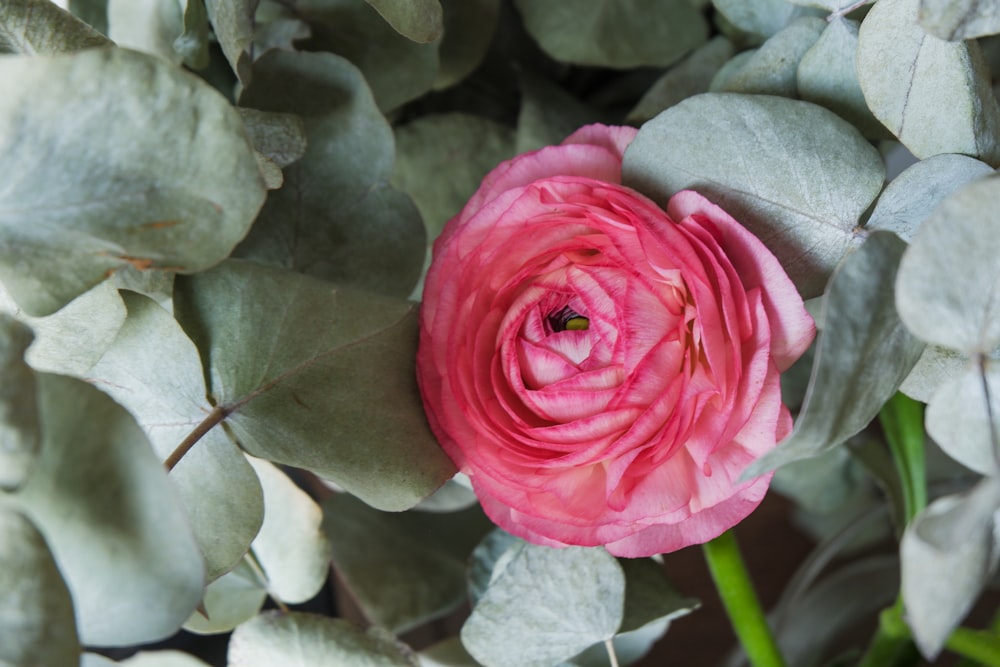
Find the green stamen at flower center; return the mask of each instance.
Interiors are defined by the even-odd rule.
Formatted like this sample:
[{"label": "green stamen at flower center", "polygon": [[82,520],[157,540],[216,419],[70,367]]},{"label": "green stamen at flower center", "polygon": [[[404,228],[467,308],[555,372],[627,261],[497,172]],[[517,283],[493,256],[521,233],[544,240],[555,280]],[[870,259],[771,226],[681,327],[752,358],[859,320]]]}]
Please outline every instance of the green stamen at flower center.
[{"label": "green stamen at flower center", "polygon": [[573,310],[570,306],[564,306],[562,309],[548,316],[548,320],[553,332],[570,331],[580,331],[589,329],[589,319]]}]

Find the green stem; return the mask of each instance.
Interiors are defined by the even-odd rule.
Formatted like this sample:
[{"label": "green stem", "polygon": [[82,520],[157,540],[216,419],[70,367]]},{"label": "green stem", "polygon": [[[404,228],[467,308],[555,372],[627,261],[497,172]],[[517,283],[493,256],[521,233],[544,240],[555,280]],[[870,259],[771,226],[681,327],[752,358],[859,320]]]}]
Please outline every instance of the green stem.
[{"label": "green stem", "polygon": [[988,631],[960,627],[955,629],[944,645],[947,649],[967,659],[972,660],[981,665],[989,667],[1000,667],[1000,636]]},{"label": "green stem", "polygon": [[901,483],[904,499],[905,520],[907,524],[927,505],[927,492],[925,463],[923,413],[923,404],[908,397],[901,393],[897,393],[880,409],[879,416]]},{"label": "green stem", "polygon": [[858,667],[905,667],[919,664],[919,655],[910,638],[909,631],[902,617],[903,610],[901,599],[897,599],[895,605],[886,609],[880,614],[878,627],[874,636],[870,643],[866,652],[858,663]]},{"label": "green stem", "polygon": [[747,571],[733,532],[728,531],[717,538],[703,545],[703,551],[716,587],[734,629],[753,667],[785,667],[785,662],[770,631],[764,614]]}]

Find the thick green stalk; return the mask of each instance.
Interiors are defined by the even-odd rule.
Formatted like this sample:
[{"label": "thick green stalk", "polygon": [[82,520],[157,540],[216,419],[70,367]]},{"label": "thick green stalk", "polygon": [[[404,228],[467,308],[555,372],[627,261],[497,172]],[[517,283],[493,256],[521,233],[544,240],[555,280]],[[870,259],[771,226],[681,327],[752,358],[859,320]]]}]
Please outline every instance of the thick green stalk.
[{"label": "thick green stalk", "polygon": [[879,418],[898,473],[903,491],[905,508],[905,519],[908,524],[927,504],[927,493],[925,463],[925,441],[923,419],[923,404],[908,397],[901,393],[897,393],[880,409]]},{"label": "thick green stalk", "polygon": [[785,662],[767,624],[766,619],[740,553],[733,531],[728,531],[717,538],[703,545],[703,551],[716,587],[734,629],[753,667],[785,667]]}]

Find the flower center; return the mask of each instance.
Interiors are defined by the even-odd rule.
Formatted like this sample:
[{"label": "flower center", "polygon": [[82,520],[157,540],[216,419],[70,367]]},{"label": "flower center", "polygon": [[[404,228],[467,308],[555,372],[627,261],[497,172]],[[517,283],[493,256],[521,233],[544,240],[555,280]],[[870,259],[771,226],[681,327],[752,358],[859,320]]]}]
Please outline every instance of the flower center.
[{"label": "flower center", "polygon": [[567,305],[560,310],[549,314],[547,318],[549,325],[553,332],[589,330],[589,319],[577,312]]}]

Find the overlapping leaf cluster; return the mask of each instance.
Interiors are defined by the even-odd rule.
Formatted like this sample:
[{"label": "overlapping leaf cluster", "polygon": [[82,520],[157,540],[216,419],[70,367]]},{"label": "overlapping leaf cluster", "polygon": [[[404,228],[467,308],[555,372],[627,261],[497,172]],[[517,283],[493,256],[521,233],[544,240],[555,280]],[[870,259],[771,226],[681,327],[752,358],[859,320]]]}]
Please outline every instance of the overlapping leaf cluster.
[{"label": "overlapping leaf cluster", "polygon": [[[807,508],[868,510],[862,466],[886,488],[901,530],[901,589],[910,633],[928,657],[944,647],[995,569],[1000,553],[1000,180],[1000,113],[991,78],[999,63],[1000,3],[923,0],[608,0],[69,0],[67,12],[47,0],[5,0],[0,9],[0,551],[0,663],[116,665],[89,647],[126,647],[172,637],[181,627],[203,634],[230,632],[229,665],[603,665],[612,646],[624,664],[640,658],[678,616],[693,610],[652,561],[618,562],[599,549],[554,550],[528,545],[491,529],[467,488],[449,479],[455,472],[426,427],[414,379],[417,299],[432,240],[492,167],[513,154],[557,142],[585,122],[630,123],[642,127],[625,157],[624,182],[662,203],[679,189],[695,188],[722,205],[769,245],[815,310],[821,331],[808,380],[789,377],[787,403],[802,405],[793,435],[747,474],[781,467],[776,482]],[[895,561],[861,561],[812,587],[806,575],[778,606],[782,642],[793,664],[814,664],[845,623],[830,621],[833,605],[856,615],[876,610],[895,594]],[[259,612],[269,596],[281,608],[308,601],[325,585],[331,564],[372,628],[298,611]],[[415,654],[398,636],[467,602],[473,607],[458,636]],[[927,505],[919,402],[926,403],[926,431],[952,460],[948,494]],[[198,665],[193,656],[162,651],[131,657],[126,665]],[[308,495],[321,478],[338,491]],[[899,390],[917,401],[888,404]],[[824,632],[803,625],[820,613]],[[868,425],[882,411],[882,433]]]}]

